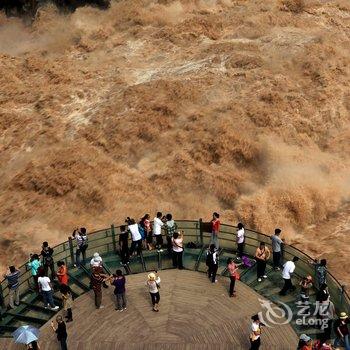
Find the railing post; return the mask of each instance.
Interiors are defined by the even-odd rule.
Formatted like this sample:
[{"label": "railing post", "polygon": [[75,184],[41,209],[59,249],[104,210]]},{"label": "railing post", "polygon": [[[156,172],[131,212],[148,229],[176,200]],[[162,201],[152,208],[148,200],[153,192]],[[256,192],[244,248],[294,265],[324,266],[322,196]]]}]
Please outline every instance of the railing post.
[{"label": "railing post", "polygon": [[199,223],[200,239],[200,243],[202,247],[203,245],[203,237],[202,222],[202,218],[199,219]]},{"label": "railing post", "polygon": [[112,241],[114,253],[117,254],[117,245],[116,243],[115,228],[113,223],[111,226]]},{"label": "railing post", "polygon": [[74,265],[75,261],[74,262],[74,257],[73,242],[72,237],[69,237],[68,240],[70,252],[71,262],[72,265]]}]

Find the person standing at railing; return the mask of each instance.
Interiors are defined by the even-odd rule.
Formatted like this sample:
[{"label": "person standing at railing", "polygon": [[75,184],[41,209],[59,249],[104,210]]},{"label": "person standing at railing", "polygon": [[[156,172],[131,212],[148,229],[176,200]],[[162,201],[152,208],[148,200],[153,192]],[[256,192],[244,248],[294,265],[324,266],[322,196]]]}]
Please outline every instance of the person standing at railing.
[{"label": "person standing at railing", "polygon": [[280,237],[281,231],[281,229],[277,228],[276,227],[274,235],[271,236],[272,243],[273,261],[273,266],[275,270],[280,270],[282,254],[282,247],[283,241]]},{"label": "person standing at railing", "polygon": [[48,276],[48,271],[50,268],[51,274],[51,279],[54,280],[56,276],[54,265],[53,252],[55,251],[47,244],[49,243],[45,241],[42,245],[42,249],[41,253],[42,259],[42,263],[45,273],[46,276]]},{"label": "person standing at railing", "polygon": [[27,263],[27,267],[31,269],[31,271],[34,281],[34,286],[37,291],[38,291],[38,275],[39,269],[41,266],[41,262],[39,258],[38,254],[30,254],[30,259],[28,265]]},{"label": "person standing at railing", "polygon": [[120,228],[119,241],[119,245],[121,262],[124,266],[125,265],[129,263],[129,257],[128,238],[129,234],[127,230],[125,225],[122,225]]},{"label": "person standing at railing", "polygon": [[238,223],[237,228],[236,236],[237,250],[237,259],[241,260],[243,256],[244,247],[245,237],[245,233],[244,226],[242,223]]},{"label": "person standing at railing", "polygon": [[316,258],[314,261],[309,261],[311,264],[315,266],[315,270],[316,276],[317,286],[315,287],[319,288],[324,284],[326,284],[327,268],[327,260],[325,259],[321,259],[319,262]]},{"label": "person standing at railing", "polygon": [[170,214],[167,214],[165,218],[166,218],[165,226],[166,230],[167,248],[169,255],[173,254],[172,253],[172,238],[177,229],[177,225],[173,219],[172,216],[172,214],[168,213]]},{"label": "person standing at railing", "polygon": [[174,232],[172,240],[173,260],[173,266],[174,268],[183,269],[183,250],[184,252],[183,243],[183,232]]},{"label": "person standing at railing", "polygon": [[296,288],[292,283],[291,279],[293,274],[295,270],[295,263],[300,259],[297,257],[293,257],[292,261],[288,261],[284,264],[282,272],[282,276],[284,280],[284,286],[282,289],[278,294],[282,296],[286,295],[289,290],[295,290]]},{"label": "person standing at railing", "polygon": [[130,256],[133,256],[133,254],[135,251],[136,250],[137,251],[137,255],[140,255],[142,250],[142,239],[141,235],[139,231],[138,225],[135,221],[134,219],[127,218],[128,226],[128,230],[130,231],[131,235],[132,241],[130,249]]},{"label": "person standing at railing", "polygon": [[[85,265],[86,257],[86,251],[88,247],[88,239],[86,231],[86,228],[83,227],[79,229],[75,229],[72,235],[74,239],[75,237],[76,243],[76,262],[74,266],[80,267],[81,265]],[[80,261],[80,255],[82,255],[82,261]]]},{"label": "person standing at railing", "polygon": [[266,273],[265,273],[267,262],[270,257],[270,251],[268,247],[266,247],[264,242],[260,242],[260,246],[256,249],[255,258],[257,262],[257,278],[258,282],[262,282],[262,278],[266,279],[267,277]]},{"label": "person standing at railing", "polygon": [[213,212],[213,217],[211,221],[212,227],[212,232],[211,237],[210,244],[215,244],[215,248],[218,250],[219,249],[219,245],[218,236],[220,228],[220,222],[219,218],[220,216],[217,212]]},{"label": "person standing at railing", "polygon": [[150,215],[146,213],[142,219],[143,224],[146,236],[146,245],[148,250],[152,250],[153,248],[153,241],[151,224],[150,219]]},{"label": "person standing at railing", "polygon": [[[16,304],[16,306],[18,306],[20,302],[19,288],[20,282],[19,284],[20,271],[13,266],[9,266],[9,272],[6,274],[4,274],[4,278],[7,279],[8,286],[9,292],[9,308],[14,309]],[[15,297],[15,301],[14,303],[14,299]]]},{"label": "person standing at railing", "polygon": [[157,212],[155,219],[154,217],[153,226],[153,233],[156,239],[156,249],[160,252],[163,244],[163,239],[161,230],[164,225],[164,223],[162,219],[163,217],[161,212]]}]

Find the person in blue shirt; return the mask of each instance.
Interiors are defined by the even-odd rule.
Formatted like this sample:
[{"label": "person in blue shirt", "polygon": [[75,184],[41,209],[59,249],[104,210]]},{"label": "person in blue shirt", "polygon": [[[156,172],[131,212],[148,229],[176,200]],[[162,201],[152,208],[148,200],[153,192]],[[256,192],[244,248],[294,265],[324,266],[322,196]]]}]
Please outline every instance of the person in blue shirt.
[{"label": "person in blue shirt", "polygon": [[30,254],[30,259],[28,264],[27,265],[28,268],[32,270],[31,271],[34,281],[35,289],[38,290],[38,280],[39,274],[38,272],[40,268],[42,265],[40,260],[38,254]]}]

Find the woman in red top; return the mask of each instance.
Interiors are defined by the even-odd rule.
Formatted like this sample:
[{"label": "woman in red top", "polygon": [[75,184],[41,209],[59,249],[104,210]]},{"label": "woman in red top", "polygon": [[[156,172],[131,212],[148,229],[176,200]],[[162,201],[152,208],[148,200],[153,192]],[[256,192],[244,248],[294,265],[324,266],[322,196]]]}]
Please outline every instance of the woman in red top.
[{"label": "woman in red top", "polygon": [[63,284],[68,285],[68,279],[67,268],[65,265],[64,261],[61,261],[57,262],[58,269],[57,272],[56,272],[59,284]]},{"label": "woman in red top", "polygon": [[212,226],[212,232],[210,244],[215,244],[215,248],[218,250],[219,248],[218,235],[220,228],[220,223],[219,216],[220,216],[218,213],[214,212],[213,215],[213,219],[211,220]]}]

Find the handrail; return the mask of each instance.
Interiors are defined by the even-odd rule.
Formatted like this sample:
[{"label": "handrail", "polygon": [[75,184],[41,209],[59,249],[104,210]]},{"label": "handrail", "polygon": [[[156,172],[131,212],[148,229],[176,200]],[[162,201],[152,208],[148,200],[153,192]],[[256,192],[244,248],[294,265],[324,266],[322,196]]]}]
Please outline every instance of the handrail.
[{"label": "handrail", "polygon": [[[311,256],[297,248],[292,245],[284,244],[284,248],[287,253],[292,255],[296,254],[290,250],[295,250],[300,256],[305,258],[304,262],[308,264],[310,260],[314,260]],[[95,239],[89,240],[89,242],[96,242],[103,239],[111,238],[110,244],[113,244],[112,239],[113,234],[109,235],[108,234],[111,230],[112,224],[110,227],[98,230],[88,233],[88,236],[91,237],[96,234],[105,233],[104,237],[99,238]],[[254,241],[259,242],[259,237],[271,240],[270,239],[270,236],[255,230],[250,229],[246,229],[246,238]],[[327,271],[327,275],[331,280],[339,289],[343,291],[343,294],[347,303],[350,304],[350,297],[347,291],[343,287],[343,286],[334,276],[330,271]],[[70,256],[69,247],[69,241],[65,241],[52,247],[53,249],[57,251],[57,248],[63,248],[61,252],[55,253],[54,251],[54,257],[65,252],[67,253],[64,259],[68,260]],[[191,223],[196,224],[196,228],[194,227],[188,229],[198,229],[199,221],[191,220],[177,220],[178,225],[180,229],[184,229],[181,227],[181,223]],[[222,228],[226,228],[237,229],[237,227],[233,225],[225,224],[221,224]],[[26,274],[27,271],[28,273],[27,262],[19,267],[20,270],[24,269]],[[29,277],[24,280],[20,281],[20,285],[22,285],[30,280],[31,276],[30,274]],[[235,232],[226,232],[221,230],[222,233],[227,234],[231,234],[235,237]],[[3,287],[4,279],[1,283],[2,291],[8,286]],[[259,236],[257,237],[253,237],[249,234],[250,232]],[[232,241],[226,238],[222,238],[223,240]],[[115,226],[115,230],[119,228],[121,226]],[[119,237],[119,232],[114,234]],[[106,243],[100,246],[107,245]],[[199,227],[200,230],[200,224]]]}]

